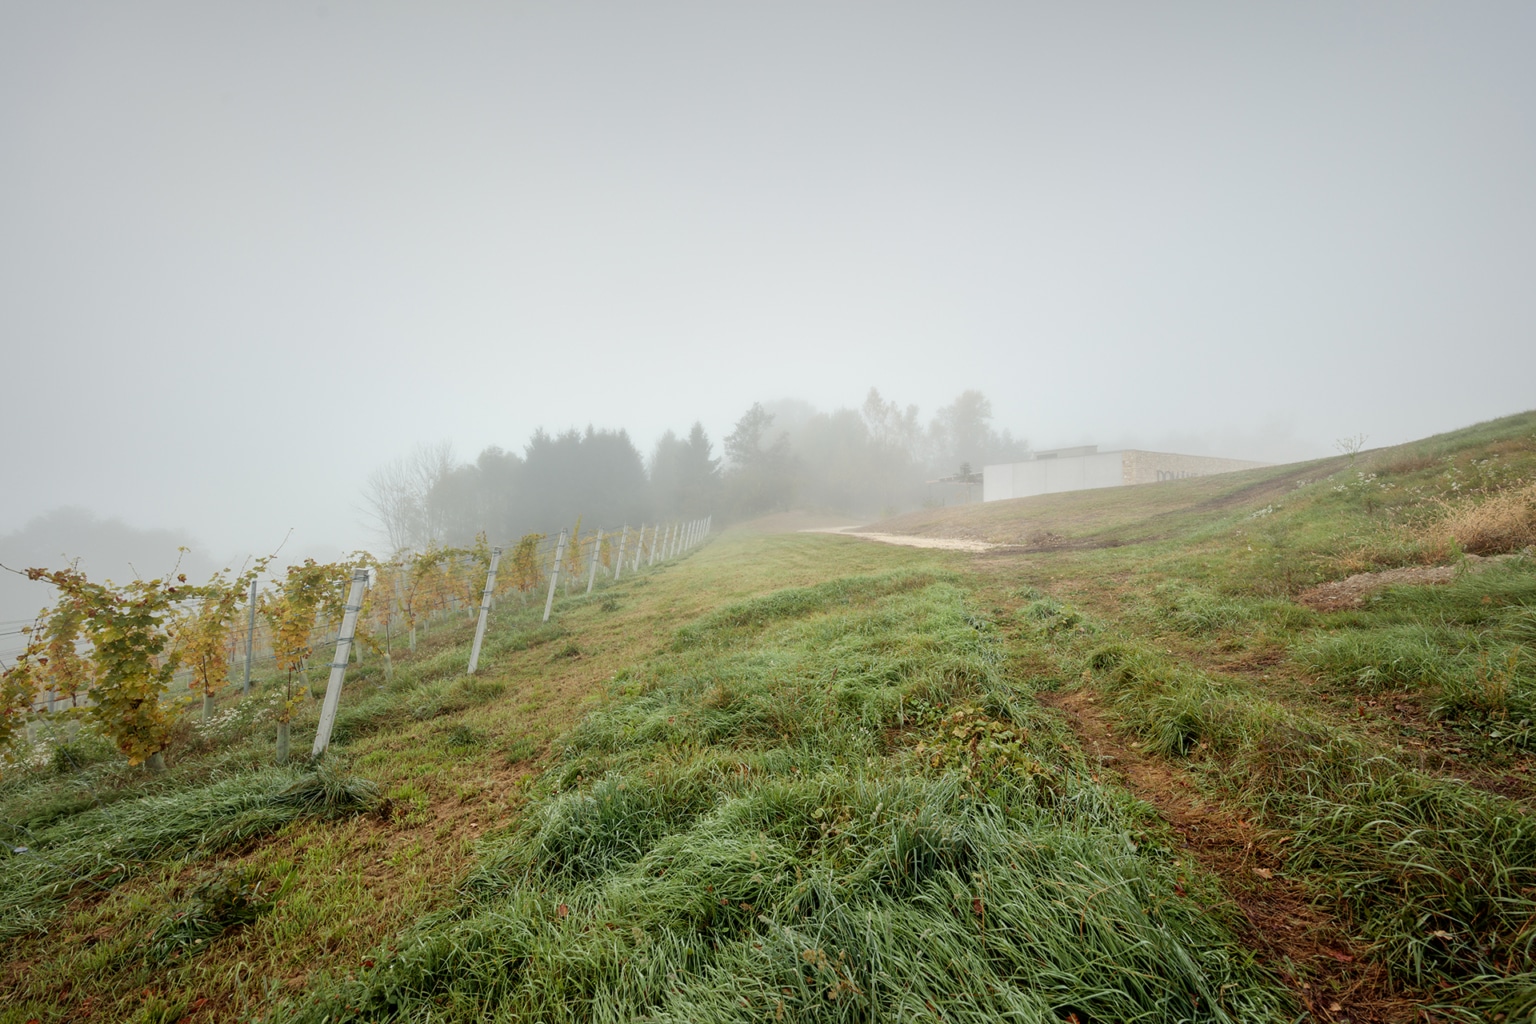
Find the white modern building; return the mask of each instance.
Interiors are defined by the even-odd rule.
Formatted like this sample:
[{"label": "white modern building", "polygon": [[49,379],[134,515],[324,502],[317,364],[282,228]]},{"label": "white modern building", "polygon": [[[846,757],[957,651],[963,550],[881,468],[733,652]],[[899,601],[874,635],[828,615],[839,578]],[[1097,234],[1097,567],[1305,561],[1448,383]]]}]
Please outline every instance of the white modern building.
[{"label": "white modern building", "polygon": [[1120,486],[1203,476],[1261,467],[1267,464],[1259,462],[1133,450],[1099,452],[1096,445],[1034,452],[1026,462],[985,466],[983,473],[983,502],[1042,494]]}]

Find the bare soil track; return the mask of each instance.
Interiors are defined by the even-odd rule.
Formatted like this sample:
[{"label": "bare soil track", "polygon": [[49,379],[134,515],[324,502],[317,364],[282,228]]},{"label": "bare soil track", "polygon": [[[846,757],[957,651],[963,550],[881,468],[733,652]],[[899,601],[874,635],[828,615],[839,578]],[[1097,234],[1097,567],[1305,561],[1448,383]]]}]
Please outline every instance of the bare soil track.
[{"label": "bare soil track", "polygon": [[1062,713],[1088,754],[1138,798],[1153,806],[1178,836],[1184,851],[1201,867],[1217,876],[1240,914],[1241,936],[1288,983],[1313,1019],[1324,1021],[1347,1020],[1356,1024],[1398,1024],[1419,1019],[1414,1003],[1391,994],[1381,967],[1367,962],[1334,920],[1310,906],[1303,886],[1283,877],[1283,845],[1259,827],[1201,797],[1186,778],[1158,760],[1141,755],[1133,744],[1115,733],[1093,693],[1075,690],[1041,694],[1040,701]]},{"label": "bare soil track", "polygon": [[1449,584],[1463,572],[1474,572],[1512,556],[1500,555],[1485,558],[1474,554],[1467,554],[1463,563],[1457,565],[1409,566],[1374,572],[1358,573],[1341,580],[1330,581],[1308,589],[1297,595],[1297,602],[1321,611],[1329,611],[1360,607],[1370,595],[1391,586]]}]

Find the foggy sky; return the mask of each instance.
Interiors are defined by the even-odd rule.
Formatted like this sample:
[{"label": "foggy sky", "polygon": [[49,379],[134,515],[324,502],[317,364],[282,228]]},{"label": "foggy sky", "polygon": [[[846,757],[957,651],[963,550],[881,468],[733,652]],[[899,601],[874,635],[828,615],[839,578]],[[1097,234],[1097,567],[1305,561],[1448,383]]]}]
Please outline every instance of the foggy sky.
[{"label": "foggy sky", "polygon": [[1327,454],[1344,434],[1389,444],[1536,405],[1536,5],[1515,4],[1023,4],[1017,3],[381,4],[39,3],[0,1],[0,471],[0,534],[57,505],[78,505],[146,527],[184,528],[218,553],[270,550],[295,526],[295,545],[349,548],[376,541],[356,510],[367,473],[420,441],[451,440],[465,460],[490,443],[518,449],[534,427],[627,427],[640,448],[701,418],[716,444],[752,401],[797,396],[824,408],[859,404],[870,385],[928,415],[969,386],[984,390],[1003,426],[1041,446],[1133,444],[1274,460]]}]

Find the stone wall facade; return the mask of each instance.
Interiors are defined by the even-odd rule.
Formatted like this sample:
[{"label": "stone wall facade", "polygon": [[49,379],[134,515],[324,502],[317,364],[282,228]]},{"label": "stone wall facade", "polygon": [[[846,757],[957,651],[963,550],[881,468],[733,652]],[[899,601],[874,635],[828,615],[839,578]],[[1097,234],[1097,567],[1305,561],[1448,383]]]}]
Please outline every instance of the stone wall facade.
[{"label": "stone wall facade", "polygon": [[1017,463],[984,466],[983,501],[990,501],[1052,493],[1166,481],[1258,468],[1268,464],[1260,462],[1134,450],[1098,452],[1091,446],[1040,453],[1033,459]]}]

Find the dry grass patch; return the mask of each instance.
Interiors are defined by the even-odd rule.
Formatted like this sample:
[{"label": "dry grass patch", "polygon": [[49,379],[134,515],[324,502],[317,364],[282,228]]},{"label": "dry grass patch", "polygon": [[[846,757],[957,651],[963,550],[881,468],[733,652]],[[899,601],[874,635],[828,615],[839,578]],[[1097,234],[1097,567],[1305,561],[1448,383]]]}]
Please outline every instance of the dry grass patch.
[{"label": "dry grass patch", "polygon": [[1434,528],[1438,535],[1451,537],[1467,552],[1483,555],[1511,552],[1536,544],[1536,481],[1522,486],[1506,489],[1478,502],[1466,500],[1448,506],[1448,514]]}]

